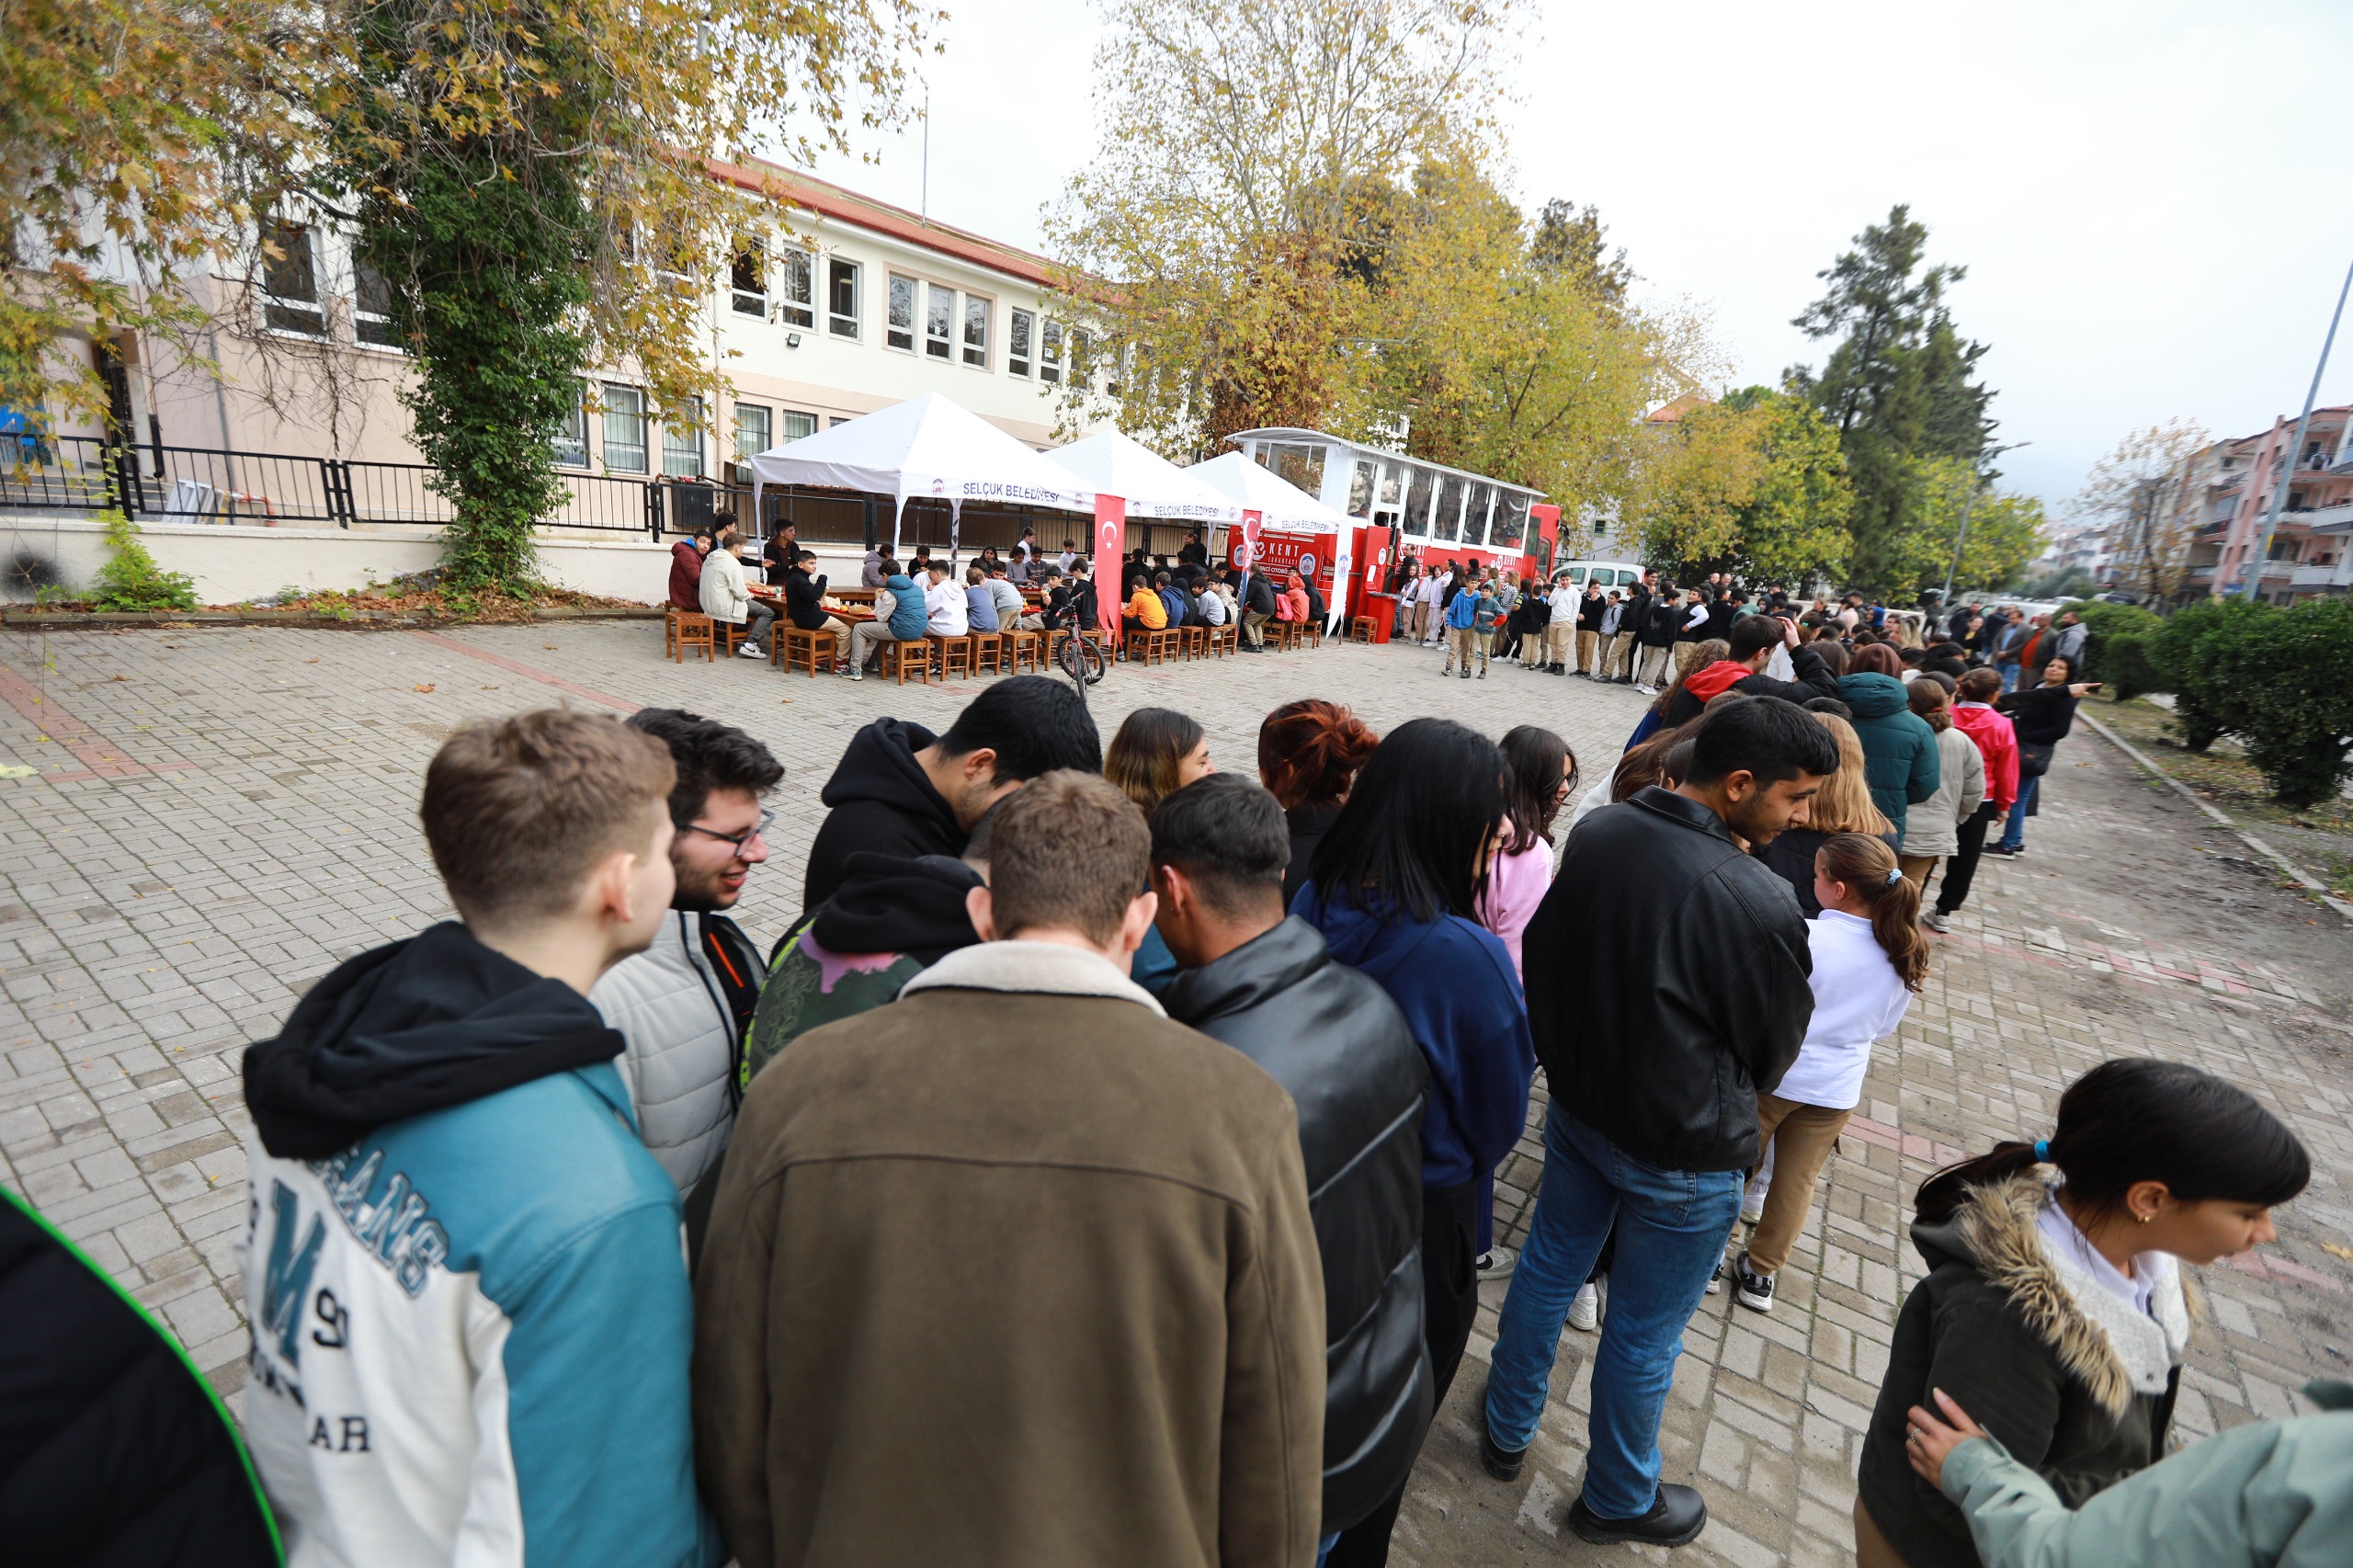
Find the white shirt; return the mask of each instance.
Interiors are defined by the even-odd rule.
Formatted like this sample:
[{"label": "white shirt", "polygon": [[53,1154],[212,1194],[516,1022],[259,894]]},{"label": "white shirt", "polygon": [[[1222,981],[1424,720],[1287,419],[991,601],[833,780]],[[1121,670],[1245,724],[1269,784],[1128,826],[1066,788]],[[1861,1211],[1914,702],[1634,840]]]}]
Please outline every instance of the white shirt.
[{"label": "white shirt", "polygon": [[1204,590],[1195,602],[1199,605],[1204,621],[1211,626],[1223,626],[1227,619],[1227,609],[1225,601],[1221,595],[1213,591]]},{"label": "white shirt", "polygon": [[1709,618],[1709,606],[1703,601],[1694,601],[1683,627],[1684,631],[1695,630],[1705,624]]},{"label": "white shirt", "polygon": [[2165,1276],[2172,1271],[2175,1259],[2162,1252],[2144,1252],[2134,1256],[2134,1273],[2127,1277],[2090,1243],[2054,1198],[2044,1204],[2038,1218],[2038,1229],[2049,1248],[2089,1274],[2105,1290],[2143,1315],[2151,1315],[2154,1300]]},{"label": "white shirt", "polygon": [[968,605],[961,586],[951,580],[943,579],[939,584],[927,587],[925,594],[927,615],[926,631],[932,635],[961,638],[970,632]]},{"label": "white shirt", "polygon": [[1060,572],[1066,578],[1071,575],[1074,563],[1077,558],[1074,551],[1065,551],[1059,553],[1056,559]]},{"label": "white shirt", "polygon": [[1912,997],[1876,937],[1868,920],[1836,910],[1826,910],[1808,924],[1814,1010],[1799,1055],[1773,1093],[1782,1099],[1834,1109],[1851,1109],[1859,1104],[1873,1042],[1893,1032],[1907,1010]]},{"label": "white shirt", "polygon": [[1553,590],[1548,600],[1553,622],[1574,621],[1582,604],[1582,595],[1571,585],[1564,584]]}]

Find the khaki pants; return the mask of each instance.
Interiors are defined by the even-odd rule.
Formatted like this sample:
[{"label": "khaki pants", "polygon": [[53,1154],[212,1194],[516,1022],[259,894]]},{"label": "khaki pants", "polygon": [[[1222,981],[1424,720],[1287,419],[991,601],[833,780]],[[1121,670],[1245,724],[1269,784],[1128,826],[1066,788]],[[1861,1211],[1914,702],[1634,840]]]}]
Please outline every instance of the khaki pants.
[{"label": "khaki pants", "polygon": [[1579,629],[1576,633],[1577,673],[1589,675],[1593,665],[1597,642],[1597,632]]},{"label": "khaki pants", "polygon": [[1443,673],[1450,674],[1454,672],[1459,659],[1461,667],[1466,674],[1470,668],[1474,639],[1472,629],[1467,627],[1460,628],[1448,627],[1446,631],[1447,655]]},{"label": "khaki pants", "polygon": [[1673,666],[1677,679],[1686,676],[1696,662],[1700,643],[1697,642],[1679,642],[1673,645]]},{"label": "khaki pants", "polygon": [[1908,1568],[1907,1564],[1870,1516],[1859,1496],[1853,1507],[1857,1568]]},{"label": "khaki pants", "polygon": [[1551,666],[1564,667],[1567,662],[1574,626],[1571,622],[1556,621],[1549,624],[1545,630],[1543,664]]},{"label": "khaki pants", "polygon": [[1775,1275],[1784,1265],[1807,1217],[1821,1168],[1835,1149],[1837,1137],[1854,1112],[1850,1109],[1832,1109],[1784,1099],[1772,1094],[1758,1095],[1759,1149],[1771,1146],[1774,1170],[1762,1217],[1746,1240],[1751,1267],[1759,1274]]},{"label": "khaki pants", "polygon": [[1670,648],[1644,645],[1640,647],[1636,658],[1636,684],[1645,686],[1657,687],[1665,684],[1672,653]]},{"label": "khaki pants", "polygon": [[880,643],[897,641],[892,633],[886,621],[868,620],[859,623],[850,631],[848,641],[848,656],[853,667],[865,668],[879,661]]},{"label": "khaki pants", "polygon": [[1898,855],[1899,864],[1903,876],[1912,882],[1915,890],[1925,891],[1927,878],[1932,872],[1939,858],[1935,856]]},{"label": "khaki pants", "polygon": [[1242,622],[1242,636],[1255,647],[1265,647],[1263,626],[1270,618],[1267,613],[1245,610]]},{"label": "khaki pants", "polygon": [[1631,639],[1622,633],[1601,637],[1598,659],[1598,673],[1603,679],[1621,678],[1625,674],[1628,656],[1631,651]]},{"label": "khaki pants", "polygon": [[1472,635],[1481,674],[1484,673],[1488,667],[1495,634],[1493,631],[1482,632],[1474,631]]}]

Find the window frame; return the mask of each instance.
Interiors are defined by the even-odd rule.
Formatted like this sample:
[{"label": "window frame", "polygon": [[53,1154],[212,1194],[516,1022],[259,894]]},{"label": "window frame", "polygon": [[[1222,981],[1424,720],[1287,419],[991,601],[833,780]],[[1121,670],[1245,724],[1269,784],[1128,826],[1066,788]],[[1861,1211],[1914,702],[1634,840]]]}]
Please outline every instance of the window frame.
[{"label": "window frame", "polygon": [[[960,340],[960,361],[966,367],[986,371],[990,369],[991,335],[993,301],[985,297],[966,293],[963,298]],[[978,313],[979,341],[975,345],[972,335],[976,309]]]},{"label": "window frame", "polygon": [[[358,347],[406,353],[406,347],[392,336],[391,305],[392,292],[389,283],[377,269],[354,256],[352,262],[351,321],[354,344]],[[378,310],[366,304],[367,282],[371,277],[382,292],[385,309]],[[381,332],[381,336],[369,335],[370,328]]]},{"label": "window frame", "polygon": [[567,414],[565,429],[551,444],[554,463],[560,468],[585,470],[591,467],[587,412],[589,382],[574,377],[574,400]]},{"label": "window frame", "polygon": [[[666,413],[659,421],[661,431],[662,465],[658,477],[666,480],[697,480],[708,477],[703,398],[697,395],[688,398],[685,420]],[[678,438],[681,433],[692,438],[692,472],[678,472],[671,467],[673,452],[684,454],[688,449]]]},{"label": "window frame", "polygon": [[[862,341],[863,278],[862,264],[835,255],[827,255],[826,259],[827,321],[829,335],[854,341]],[[846,315],[835,309],[837,289],[845,280],[848,288],[850,311]]]},{"label": "window frame", "polygon": [[1032,379],[1036,363],[1037,334],[1037,312],[1013,308],[1009,312],[1007,346],[1007,369],[1010,375],[1022,379]]},{"label": "window frame", "polygon": [[[958,334],[957,290],[935,282],[926,281],[923,301],[923,351],[925,358],[947,363],[955,363]],[[933,330],[935,324],[942,328],[936,335]],[[939,307],[944,300],[944,312]]]},{"label": "window frame", "polygon": [[[608,473],[651,475],[651,455],[645,396],[643,390],[625,383],[601,382],[598,396],[602,422],[601,437],[597,444],[600,465]],[[634,442],[624,440],[617,444],[614,438],[615,419],[634,420],[637,438]],[[637,456],[636,467],[615,464],[613,457],[617,446],[624,453],[633,450]],[[634,413],[623,413],[618,403],[633,405]]]},{"label": "window frame", "polygon": [[[262,252],[260,290],[263,300],[263,321],[267,331],[322,342],[329,337],[324,290],[321,288],[317,225],[279,218],[272,220],[263,244],[278,244],[286,254],[276,259]],[[278,284],[295,282],[298,265],[310,291],[306,294],[280,293]]]},{"label": "window frame", "polygon": [[[764,240],[753,238],[731,255],[729,284],[733,313],[767,320],[769,307],[767,256]],[[751,274],[758,285],[757,289],[746,290],[739,278],[746,260],[752,262]]]},{"label": "window frame", "polygon": [[[815,319],[814,301],[817,271],[815,255],[805,246],[785,245],[775,250],[770,271],[775,286],[771,296],[777,301],[776,318],[782,325],[813,330]],[[796,299],[793,286],[797,280],[801,291]]]},{"label": "window frame", "polygon": [[[735,461],[740,464],[776,443],[771,438],[774,427],[774,411],[767,405],[739,402],[733,404]],[[762,432],[760,441],[747,449],[745,439],[745,417],[747,413],[757,415]]]},{"label": "window frame", "polygon": [[[916,352],[916,319],[920,303],[920,280],[909,274],[892,271],[887,274],[884,347],[888,349],[913,354]],[[904,288],[905,319],[901,319],[902,292]]]},{"label": "window frame", "polygon": [[[779,410],[779,431],[786,441],[801,439],[817,433],[820,428],[819,416],[813,413],[788,409]],[[804,422],[806,426],[795,434],[791,431],[796,421]]]},{"label": "window frame", "polygon": [[1037,376],[1040,385],[1060,385],[1063,383],[1065,364],[1064,350],[1065,327],[1063,324],[1050,317],[1042,317],[1038,336]]}]

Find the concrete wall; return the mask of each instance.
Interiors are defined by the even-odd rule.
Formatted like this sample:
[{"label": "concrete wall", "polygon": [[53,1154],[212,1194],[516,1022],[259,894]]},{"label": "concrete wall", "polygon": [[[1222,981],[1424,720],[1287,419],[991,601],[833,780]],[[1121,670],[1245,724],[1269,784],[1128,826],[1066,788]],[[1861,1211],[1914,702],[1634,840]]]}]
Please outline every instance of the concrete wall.
[{"label": "concrete wall", "polygon": [[[442,553],[438,529],[373,532],[363,530],[144,523],[140,537],[163,567],[192,576],[200,603],[225,606],[274,596],[286,587],[353,589],[431,567]],[[539,546],[543,573],[549,582],[574,590],[646,605],[666,598],[669,547],[643,539],[542,538]],[[55,561],[68,585],[78,590],[90,585],[109,555],[101,526],[83,517],[54,518],[0,514],[0,557],[24,551]],[[856,585],[862,551],[851,547],[820,548],[821,566],[839,586]]]}]

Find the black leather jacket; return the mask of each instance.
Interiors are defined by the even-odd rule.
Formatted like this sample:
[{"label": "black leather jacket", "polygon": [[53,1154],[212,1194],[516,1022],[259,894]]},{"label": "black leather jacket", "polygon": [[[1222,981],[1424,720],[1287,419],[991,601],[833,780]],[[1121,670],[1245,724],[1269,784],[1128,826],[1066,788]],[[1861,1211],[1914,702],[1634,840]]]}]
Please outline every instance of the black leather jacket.
[{"label": "black leather jacket", "polygon": [[1524,934],[1526,993],[1535,1046],[1555,1103],[1643,1163],[1680,1172],[1743,1169],[1758,1161],[1756,1095],[1776,1086],[1799,1051],[1813,1006],[1807,928],[1787,881],[1741,850],[1714,812],[1699,802],[1653,786],[1586,819],[1569,837],[1558,879]]},{"label": "black leather jacket", "polygon": [[1427,1071],[1402,1014],[1377,983],[1331,958],[1323,935],[1301,918],[1291,918],[1210,964],[1180,972],[1161,998],[1168,1015],[1250,1056],[1290,1092],[1295,1102],[1327,1303],[1327,1375],[1322,1528],[1328,1534],[1360,1521],[1404,1481],[1432,1415],[1432,1375],[1423,1340],[1421,1119]]}]

